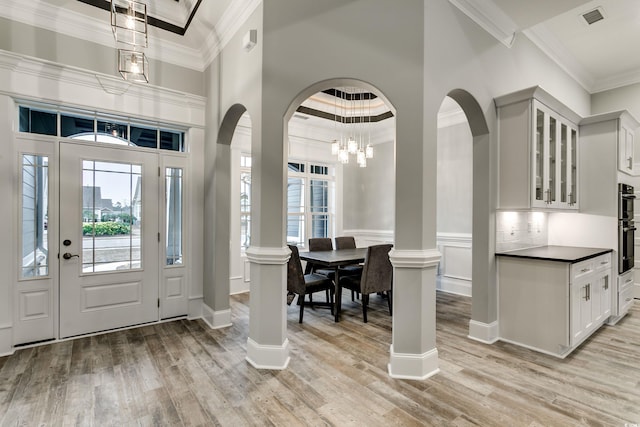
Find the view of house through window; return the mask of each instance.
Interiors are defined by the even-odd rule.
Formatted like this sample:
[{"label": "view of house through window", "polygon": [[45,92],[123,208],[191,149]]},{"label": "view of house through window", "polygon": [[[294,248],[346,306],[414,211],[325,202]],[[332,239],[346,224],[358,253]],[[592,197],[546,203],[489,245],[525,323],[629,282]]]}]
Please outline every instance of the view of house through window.
[{"label": "view of house through window", "polygon": [[142,268],[141,240],[142,198],[142,166],[134,164],[92,161],[84,160],[83,165],[83,198],[82,209],[83,223],[82,227],[83,243],[82,260],[84,273],[134,269]]},{"label": "view of house through window", "polygon": [[40,277],[49,275],[48,236],[48,157],[32,155],[22,155],[22,173],[21,198],[22,202],[21,213],[22,262],[21,277],[26,278]]}]

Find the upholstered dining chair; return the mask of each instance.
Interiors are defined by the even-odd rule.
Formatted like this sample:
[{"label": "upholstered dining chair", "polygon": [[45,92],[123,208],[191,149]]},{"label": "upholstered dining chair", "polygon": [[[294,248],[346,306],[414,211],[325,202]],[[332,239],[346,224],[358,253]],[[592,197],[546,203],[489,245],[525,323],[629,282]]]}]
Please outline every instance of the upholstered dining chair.
[{"label": "upholstered dining chair", "polygon": [[[354,236],[341,236],[339,237],[335,237],[335,247],[337,250],[342,249],[356,249],[356,244]],[[340,276],[344,275],[359,276],[362,274],[362,265],[358,264],[344,266],[339,268],[339,274]],[[355,299],[354,294],[359,297],[356,292],[352,290],[351,293],[351,300],[354,301]]]},{"label": "upholstered dining chair", "polygon": [[[333,250],[333,246],[331,238],[309,238],[308,243],[308,251],[329,251]],[[315,273],[325,275],[333,280],[335,273],[333,269],[327,269],[317,268],[313,263],[307,262],[305,270],[305,274]]]},{"label": "upholstered dining chair", "polygon": [[340,286],[362,294],[363,321],[367,324],[367,307],[369,299],[369,294],[386,292],[388,297],[389,314],[392,315],[392,291],[393,271],[391,263],[388,255],[393,245],[389,244],[381,244],[368,247],[361,276],[344,276],[339,279]]},{"label": "upholstered dining chair", "polygon": [[287,268],[287,288],[288,292],[297,294],[300,306],[299,323],[302,323],[305,304],[305,296],[310,294],[310,298],[313,293],[324,291],[326,295],[326,302],[322,303],[309,301],[311,306],[316,306],[329,307],[333,316],[334,310],[333,303],[334,299],[335,287],[333,281],[327,277],[323,275],[313,273],[304,275],[297,246],[293,245],[288,245],[291,253]]}]

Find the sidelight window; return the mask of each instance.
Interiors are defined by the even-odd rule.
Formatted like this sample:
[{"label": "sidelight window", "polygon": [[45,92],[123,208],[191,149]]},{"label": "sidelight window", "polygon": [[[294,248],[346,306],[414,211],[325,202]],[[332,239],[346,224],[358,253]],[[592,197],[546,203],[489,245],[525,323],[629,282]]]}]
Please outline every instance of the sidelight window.
[{"label": "sidelight window", "polygon": [[183,235],[182,231],[183,227],[182,217],[183,219],[183,170],[180,168],[165,168],[166,204],[166,265],[179,265],[183,264],[182,241]]},{"label": "sidelight window", "polygon": [[27,278],[41,277],[49,275],[48,223],[48,156],[22,155],[21,192],[21,242],[22,246],[21,255],[21,278]]}]

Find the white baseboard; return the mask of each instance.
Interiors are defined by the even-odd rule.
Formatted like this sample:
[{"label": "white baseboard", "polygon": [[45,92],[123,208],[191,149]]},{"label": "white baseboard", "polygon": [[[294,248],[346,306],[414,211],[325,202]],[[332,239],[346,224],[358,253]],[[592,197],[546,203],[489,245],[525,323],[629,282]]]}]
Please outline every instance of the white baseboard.
[{"label": "white baseboard", "polygon": [[450,277],[439,275],[436,278],[436,289],[448,293],[470,297],[472,296],[472,282],[469,280]]},{"label": "white baseboard", "polygon": [[218,329],[231,326],[231,310],[229,309],[216,311],[207,306],[206,304],[202,303],[203,319],[212,329]]},{"label": "white baseboard", "polygon": [[260,345],[252,339],[248,337],[247,344],[247,353],[246,360],[253,366],[258,369],[285,370],[290,362],[289,349],[289,342],[287,338],[281,346],[271,345]]},{"label": "white baseboard", "polygon": [[470,319],[469,326],[469,333],[468,338],[487,344],[493,344],[499,340],[499,334],[498,321],[495,321],[489,324],[478,322]]},{"label": "white baseboard", "polygon": [[5,356],[11,355],[14,351],[13,346],[13,331],[11,325],[0,326],[0,357]]},{"label": "white baseboard", "polygon": [[249,292],[250,288],[250,282],[245,280],[241,275],[237,277],[230,277],[230,295],[238,294],[242,293]]},{"label": "white baseboard", "polygon": [[438,352],[435,348],[423,354],[411,354],[395,353],[393,349],[393,344],[390,347],[390,362],[388,365],[388,372],[390,377],[398,379],[424,380],[436,374],[440,371],[438,365]]}]

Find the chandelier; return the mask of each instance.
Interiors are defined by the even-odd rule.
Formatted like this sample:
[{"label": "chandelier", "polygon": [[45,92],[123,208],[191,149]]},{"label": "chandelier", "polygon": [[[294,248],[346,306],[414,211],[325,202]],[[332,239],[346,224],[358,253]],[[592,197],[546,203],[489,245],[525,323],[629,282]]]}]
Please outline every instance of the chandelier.
[{"label": "chandelier", "polygon": [[149,82],[149,69],[148,60],[142,49],[148,47],[147,7],[145,3],[132,0],[111,0],[111,27],[118,49],[118,70],[124,80],[138,82]]},{"label": "chandelier", "polygon": [[348,164],[351,156],[355,156],[357,164],[361,167],[367,167],[367,159],[373,158],[373,148],[371,144],[371,101],[373,94],[357,88],[334,88],[334,131],[337,137],[332,141],[331,148],[332,154],[337,156],[341,164]]}]

